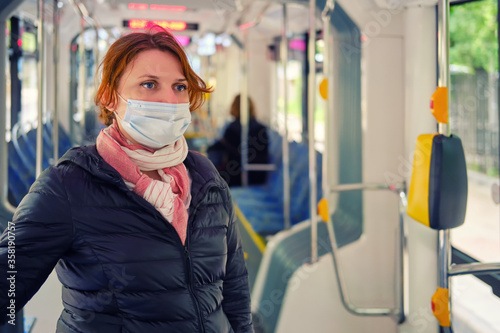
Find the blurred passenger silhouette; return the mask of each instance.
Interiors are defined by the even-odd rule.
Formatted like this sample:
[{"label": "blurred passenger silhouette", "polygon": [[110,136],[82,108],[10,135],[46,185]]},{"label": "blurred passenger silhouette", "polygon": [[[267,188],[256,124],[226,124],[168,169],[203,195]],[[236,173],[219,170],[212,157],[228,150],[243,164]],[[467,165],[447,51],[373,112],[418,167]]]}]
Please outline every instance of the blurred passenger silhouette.
[{"label": "blurred passenger silhouette", "polygon": [[[242,169],[241,164],[241,154],[243,149],[241,146],[241,141],[240,102],[241,98],[238,94],[234,99],[230,109],[230,114],[235,118],[228,126],[224,132],[223,137],[212,145],[207,151],[209,159],[213,162],[220,174],[226,181],[229,186],[242,186],[241,173]],[[258,122],[256,118],[254,102],[249,98],[248,100],[249,112],[248,153],[248,164],[267,164],[269,160],[268,151],[268,135],[266,126]],[[267,171],[248,171],[248,184],[252,185],[265,184],[267,177]]]}]

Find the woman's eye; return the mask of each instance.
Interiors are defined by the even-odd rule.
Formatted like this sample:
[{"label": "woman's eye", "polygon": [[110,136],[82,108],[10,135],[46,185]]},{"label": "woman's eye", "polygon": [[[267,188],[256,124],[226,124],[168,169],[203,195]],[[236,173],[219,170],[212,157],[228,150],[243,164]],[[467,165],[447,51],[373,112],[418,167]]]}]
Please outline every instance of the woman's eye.
[{"label": "woman's eye", "polygon": [[155,87],[155,83],[151,82],[145,82],[140,85],[148,89],[153,89]]},{"label": "woman's eye", "polygon": [[180,92],[183,91],[187,89],[187,86],[183,84],[178,84],[180,85],[176,85],[175,88],[175,89]]}]

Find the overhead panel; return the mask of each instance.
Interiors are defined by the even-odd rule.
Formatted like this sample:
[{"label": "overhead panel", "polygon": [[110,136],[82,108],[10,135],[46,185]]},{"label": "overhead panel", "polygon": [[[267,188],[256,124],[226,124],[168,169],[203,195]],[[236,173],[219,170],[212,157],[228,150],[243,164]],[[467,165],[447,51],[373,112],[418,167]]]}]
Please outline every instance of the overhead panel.
[{"label": "overhead panel", "polygon": [[[0,13],[2,13],[1,17],[3,19],[5,19],[7,15],[8,15],[18,7],[23,1],[15,0],[4,0],[0,1]],[[2,12],[6,11],[6,13],[4,13]]]},{"label": "overhead panel", "polygon": [[[174,6],[185,7],[188,9],[201,9],[224,10],[236,10],[236,0],[188,0],[190,1],[182,0],[168,0],[168,6]],[[125,4],[127,7],[129,3],[140,4],[146,4],[150,6],[153,5],[165,5],[165,1],[161,0],[106,0],[111,5]]]},{"label": "overhead panel", "polygon": [[281,4],[286,3],[309,3],[309,0],[269,0],[268,2]]},{"label": "overhead panel", "polygon": [[392,9],[401,8],[405,6],[433,6],[437,4],[437,0],[400,0],[396,1],[392,0],[363,0],[366,2],[374,2],[378,7],[388,9]]}]

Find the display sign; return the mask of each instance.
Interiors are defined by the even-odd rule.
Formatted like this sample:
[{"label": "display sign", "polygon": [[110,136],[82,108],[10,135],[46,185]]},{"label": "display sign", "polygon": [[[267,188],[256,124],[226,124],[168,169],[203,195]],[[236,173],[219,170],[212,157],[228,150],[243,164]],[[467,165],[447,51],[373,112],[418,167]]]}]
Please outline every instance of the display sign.
[{"label": "display sign", "polygon": [[136,19],[132,19],[123,21],[123,26],[132,29],[145,29],[151,25],[156,24],[166,29],[175,31],[194,30],[198,30],[198,23],[189,23],[182,21],[158,20]]}]

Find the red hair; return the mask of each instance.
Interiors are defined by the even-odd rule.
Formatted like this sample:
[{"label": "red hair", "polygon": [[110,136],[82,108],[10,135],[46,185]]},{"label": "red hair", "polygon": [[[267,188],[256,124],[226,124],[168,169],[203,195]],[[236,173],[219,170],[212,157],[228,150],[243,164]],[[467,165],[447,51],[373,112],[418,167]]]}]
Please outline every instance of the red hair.
[{"label": "red hair", "polygon": [[210,93],[213,89],[207,87],[205,83],[193,70],[190,65],[184,50],[170,32],[159,26],[154,26],[145,32],[135,32],[122,36],[112,44],[103,60],[99,66],[102,72],[101,82],[97,91],[95,98],[95,103],[100,109],[99,119],[106,125],[110,125],[114,117],[114,112],[107,108],[110,105],[115,105],[118,97],[117,92],[119,81],[126,68],[137,56],[141,52],[155,49],[171,53],[177,57],[180,63],[187,81],[189,99],[191,112],[197,109],[205,102],[205,93]]}]

